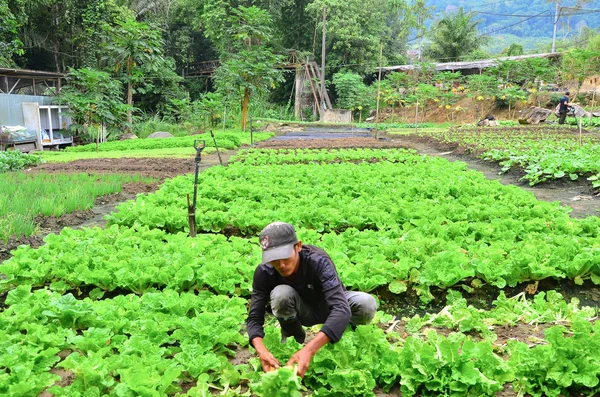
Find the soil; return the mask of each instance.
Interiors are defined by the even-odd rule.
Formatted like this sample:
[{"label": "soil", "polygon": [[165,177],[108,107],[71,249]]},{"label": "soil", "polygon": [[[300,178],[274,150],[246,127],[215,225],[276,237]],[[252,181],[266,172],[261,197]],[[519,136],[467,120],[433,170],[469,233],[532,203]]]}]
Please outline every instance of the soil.
[{"label": "soil", "polygon": [[[29,172],[63,173],[80,172],[95,173],[113,173],[138,175],[157,178],[161,180],[183,174],[195,172],[195,164],[193,158],[128,158],[97,159],[85,159],[62,163],[47,163],[31,169]],[[219,164],[219,160],[217,154],[203,155],[200,165],[200,170]],[[225,152],[220,155],[226,164],[232,152]]]}]

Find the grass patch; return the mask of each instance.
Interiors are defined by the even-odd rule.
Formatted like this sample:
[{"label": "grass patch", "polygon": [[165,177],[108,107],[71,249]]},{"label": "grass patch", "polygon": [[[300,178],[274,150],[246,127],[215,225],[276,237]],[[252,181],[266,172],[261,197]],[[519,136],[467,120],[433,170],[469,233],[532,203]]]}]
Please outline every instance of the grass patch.
[{"label": "grass patch", "polygon": [[129,182],[141,182],[152,183],[157,179],[144,177],[127,175],[92,175],[84,173],[67,175],[61,174],[27,174],[19,172],[12,172],[0,174],[0,241],[6,243],[11,236],[32,236],[36,231],[34,219],[37,215],[52,216],[57,217],[74,211],[92,208],[97,197],[121,191],[123,184]]},{"label": "grass patch", "polygon": [[[40,155],[47,163],[58,162],[69,162],[84,159],[115,158],[191,158],[195,156],[195,150],[191,147],[181,147],[177,148],[146,149],[119,151],[89,152],[44,151]],[[208,147],[203,150],[202,155],[216,153],[215,147]],[[223,153],[225,149],[220,152]]]},{"label": "grass patch", "polygon": [[[160,149],[184,147],[192,148],[195,140],[205,140],[206,147],[215,147],[215,143],[209,133],[205,134],[168,138],[146,139],[138,139],[119,141],[112,141],[103,143],[97,146],[100,152],[111,151],[119,151],[149,149]],[[250,133],[244,133],[238,130],[231,130],[224,132],[214,132],[217,145],[220,149],[235,149],[243,145],[250,144]],[[96,152],[97,149],[95,144],[89,144],[80,146],[68,147],[64,151],[71,152]],[[254,133],[254,141],[257,142],[266,140],[274,136],[274,133]]]}]

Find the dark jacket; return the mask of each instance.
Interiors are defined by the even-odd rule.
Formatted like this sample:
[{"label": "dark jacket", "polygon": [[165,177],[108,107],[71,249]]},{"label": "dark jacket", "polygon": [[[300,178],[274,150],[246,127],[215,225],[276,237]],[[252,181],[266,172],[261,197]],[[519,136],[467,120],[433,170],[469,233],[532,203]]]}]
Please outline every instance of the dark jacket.
[{"label": "dark jacket", "polygon": [[257,267],[254,274],[251,301],[247,322],[247,328],[250,344],[255,337],[264,337],[264,318],[271,291],[277,286],[283,284],[293,287],[298,293],[302,300],[316,312],[316,318],[321,319],[324,323],[321,331],[329,337],[332,343],[339,341],[351,318],[351,313],[348,301],[345,295],[346,290],[338,276],[334,263],[324,251],[317,247],[309,245],[303,245],[300,254],[300,262],[296,276],[293,282],[283,277],[269,264],[262,264]]},{"label": "dark jacket", "polygon": [[568,111],[568,107],[566,104],[568,103],[569,99],[569,98],[565,96],[561,98],[559,102],[559,113],[567,113]]}]

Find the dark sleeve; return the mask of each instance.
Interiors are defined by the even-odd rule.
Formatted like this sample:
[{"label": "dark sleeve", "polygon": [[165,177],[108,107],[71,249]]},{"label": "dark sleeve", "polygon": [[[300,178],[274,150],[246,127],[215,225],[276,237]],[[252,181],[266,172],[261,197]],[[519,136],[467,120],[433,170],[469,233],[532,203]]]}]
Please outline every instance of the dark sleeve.
[{"label": "dark sleeve", "polygon": [[259,265],[255,271],[253,279],[251,300],[248,317],[246,323],[250,343],[252,346],[252,340],[257,337],[264,338],[264,329],[263,329],[266,307],[270,294],[269,288],[267,287],[266,276]]},{"label": "dark sleeve", "polygon": [[332,262],[327,258],[321,258],[319,265],[319,269],[318,276],[321,282],[326,303],[328,305],[329,315],[320,331],[324,332],[329,338],[332,344],[340,340],[351,318],[351,312],[349,304],[346,298],[344,289]]}]

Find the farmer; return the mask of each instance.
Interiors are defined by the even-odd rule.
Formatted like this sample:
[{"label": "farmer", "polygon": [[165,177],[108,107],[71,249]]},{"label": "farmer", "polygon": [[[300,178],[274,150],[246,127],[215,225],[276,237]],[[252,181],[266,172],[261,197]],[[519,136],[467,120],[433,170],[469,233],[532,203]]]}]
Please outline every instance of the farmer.
[{"label": "farmer", "polygon": [[564,124],[565,122],[570,105],[569,101],[569,97],[570,93],[567,91],[561,99],[560,98],[559,105],[559,124]]},{"label": "farmer", "polygon": [[303,326],[311,326],[317,324],[324,324],[316,336],[290,358],[286,365],[298,364],[298,375],[303,377],[313,357],[319,349],[329,342],[334,343],[339,341],[349,323],[354,326],[369,323],[373,318],[377,308],[375,299],[367,293],[346,291],[338,275],[333,261],[323,250],[311,245],[304,245],[298,240],[293,226],[283,222],[275,222],[266,226],[260,234],[260,243],[262,250],[262,263],[256,269],[254,274],[250,308],[247,320],[247,329],[251,345],[255,348],[265,372],[279,368],[280,364],[268,350],[263,343],[264,332],[263,328],[265,312],[269,311],[279,320],[283,336],[282,343],[288,337],[294,337],[298,343],[304,343],[305,333]]}]

